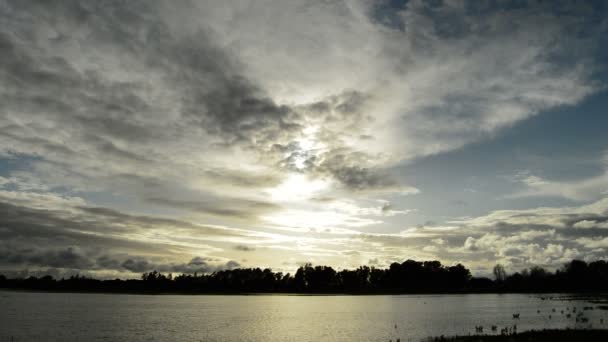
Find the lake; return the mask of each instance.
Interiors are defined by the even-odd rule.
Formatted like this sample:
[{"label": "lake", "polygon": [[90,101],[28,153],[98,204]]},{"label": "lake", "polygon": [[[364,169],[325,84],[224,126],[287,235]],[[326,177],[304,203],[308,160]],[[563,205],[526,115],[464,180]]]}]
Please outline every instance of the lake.
[{"label": "lake", "polygon": [[[490,326],[497,325],[498,329],[516,324],[519,332],[532,329],[576,327],[586,327],[590,324],[601,329],[600,318],[608,322],[608,312],[597,309],[583,312],[590,319],[588,324],[576,323],[574,317],[567,318],[565,314],[575,306],[579,312],[586,306],[595,306],[585,301],[542,300],[536,295],[513,294],[427,295],[326,296],[274,295],[231,296],[213,295],[141,295],[42,293],[0,291],[0,341],[223,341],[238,342],[242,341],[261,342],[286,341],[302,342],[325,341],[388,341],[400,337],[402,341],[418,341],[428,336],[474,334],[476,325],[484,325],[484,332],[491,333]],[[513,313],[520,313],[520,319],[513,319]]]}]

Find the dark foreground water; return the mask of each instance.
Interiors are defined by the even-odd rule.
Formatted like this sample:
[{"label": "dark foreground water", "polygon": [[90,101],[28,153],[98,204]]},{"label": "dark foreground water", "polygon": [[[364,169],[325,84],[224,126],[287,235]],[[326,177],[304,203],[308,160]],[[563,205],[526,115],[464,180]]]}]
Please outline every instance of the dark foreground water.
[{"label": "dark foreground water", "polygon": [[[590,322],[584,324],[575,322],[575,315],[567,319],[566,314],[576,307],[579,313],[586,306],[595,306],[583,301],[566,301],[542,300],[537,296],[520,294],[360,296],[300,296],[278,295],[234,296],[140,295],[36,293],[0,291],[0,341],[218,341],[235,342],[248,341],[263,342],[286,341],[302,342],[333,341],[386,341],[400,337],[402,341],[416,341],[429,336],[474,334],[476,325],[483,325],[485,333],[491,333],[490,326],[497,325],[498,329],[516,324],[519,331],[534,329],[576,327],[608,328],[608,324],[600,324],[600,317],[608,322],[608,312],[596,309],[584,311]],[[520,320],[513,319],[513,313],[520,313]]]}]

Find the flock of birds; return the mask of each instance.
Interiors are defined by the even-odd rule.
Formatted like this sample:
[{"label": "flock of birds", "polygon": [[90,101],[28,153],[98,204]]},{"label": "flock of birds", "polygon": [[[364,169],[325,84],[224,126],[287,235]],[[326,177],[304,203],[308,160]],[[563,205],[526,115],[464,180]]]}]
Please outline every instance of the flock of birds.
[{"label": "flock of birds", "polygon": [[[566,318],[572,318],[574,314],[575,323],[581,323],[585,324],[589,323],[589,318],[585,316],[584,311],[593,310],[595,309],[591,306],[586,306],[581,310],[577,311],[578,309],[574,306],[570,311],[570,307],[566,307],[565,312],[563,309],[558,312],[562,315],[566,314],[565,315]],[[517,334],[517,325],[515,324],[512,326],[508,326],[501,329],[500,332],[501,335],[510,335]],[[480,325],[481,326],[475,326],[475,333],[484,333],[484,327]],[[557,314],[557,310],[552,307],[551,312],[548,316],[548,319],[552,319],[553,314]],[[520,313],[513,313],[512,316],[514,320],[520,320]],[[495,325],[491,325],[491,332],[497,332],[499,328]],[[605,320],[601,317],[598,322],[603,325]],[[537,310],[537,314],[541,314],[541,310]],[[592,328],[591,322],[588,326],[588,328]]]},{"label": "flock of birds", "polygon": [[[517,325],[515,324],[512,326],[507,326],[503,328],[500,329],[500,334],[503,335],[512,335],[517,334]],[[481,335],[484,331],[484,327],[482,326],[475,326],[475,332]],[[490,326],[492,332],[497,332],[499,328],[495,325],[491,325],[491,328]]]},{"label": "flock of birds", "polygon": [[[589,318],[585,316],[584,311],[594,310],[593,306],[585,306],[582,311],[573,306],[571,311],[570,307],[566,307],[565,312],[563,309],[558,312],[562,315],[566,314],[565,315],[566,318],[572,318],[573,314],[576,323],[581,323],[585,324],[589,323]],[[500,329],[500,335],[517,335],[517,324],[513,324],[512,326],[507,326]],[[476,326],[475,325],[475,330],[476,334],[483,334],[484,330],[483,325]],[[515,320],[520,320],[520,313],[513,313],[511,317]],[[494,325],[491,325],[490,328],[493,333],[498,333],[498,326]],[[557,314],[557,310],[552,307],[551,312],[548,316],[548,319],[552,319],[552,314]],[[601,317],[598,322],[603,325],[605,320]],[[394,342],[400,342],[400,338],[396,338]],[[397,324],[396,323],[394,327],[396,331],[398,328]],[[537,314],[541,314],[541,310],[537,310]],[[590,324],[586,327],[592,328],[592,324]],[[389,342],[393,342],[392,338]]]}]

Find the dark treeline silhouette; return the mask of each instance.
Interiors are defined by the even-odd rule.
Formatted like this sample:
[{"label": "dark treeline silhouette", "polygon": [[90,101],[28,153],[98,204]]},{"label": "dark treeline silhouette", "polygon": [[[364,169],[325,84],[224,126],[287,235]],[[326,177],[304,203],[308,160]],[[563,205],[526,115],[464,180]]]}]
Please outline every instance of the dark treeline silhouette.
[{"label": "dark treeline silhouette", "polygon": [[251,268],[217,271],[210,274],[184,274],[173,277],[170,273],[166,275],[155,271],[143,274],[141,279],[121,280],[100,280],[79,276],[57,280],[50,276],[8,279],[0,274],[0,288],[51,291],[82,292],[166,293],[339,293],[362,294],[389,293],[455,293],[478,292],[596,292],[608,290],[608,263],[602,260],[589,263],[578,260],[573,260],[554,272],[550,272],[540,267],[534,267],[509,275],[498,264],[494,269],[494,279],[472,277],[470,271],[462,265],[444,266],[438,261],[420,261],[408,260],[402,263],[392,263],[388,269],[384,269],[362,266],[356,269],[337,271],[327,266],[313,266],[309,264],[302,266],[293,275],[274,272],[269,269]]}]

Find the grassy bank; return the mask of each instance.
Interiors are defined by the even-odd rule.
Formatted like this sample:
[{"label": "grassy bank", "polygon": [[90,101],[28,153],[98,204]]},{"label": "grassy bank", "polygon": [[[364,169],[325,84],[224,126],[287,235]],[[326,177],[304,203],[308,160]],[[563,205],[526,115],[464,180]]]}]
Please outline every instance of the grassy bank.
[{"label": "grassy bank", "polygon": [[474,335],[470,336],[436,337],[429,338],[424,340],[426,342],[485,342],[518,342],[545,341],[550,342],[573,341],[608,341],[608,329],[560,329],[558,330],[551,330],[529,331],[511,335]]}]

